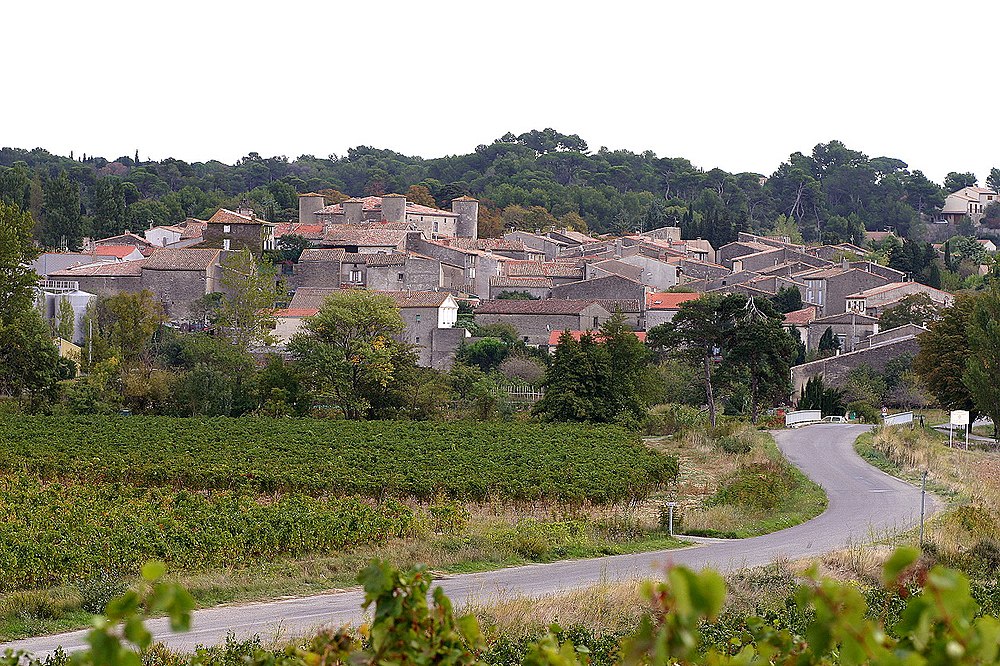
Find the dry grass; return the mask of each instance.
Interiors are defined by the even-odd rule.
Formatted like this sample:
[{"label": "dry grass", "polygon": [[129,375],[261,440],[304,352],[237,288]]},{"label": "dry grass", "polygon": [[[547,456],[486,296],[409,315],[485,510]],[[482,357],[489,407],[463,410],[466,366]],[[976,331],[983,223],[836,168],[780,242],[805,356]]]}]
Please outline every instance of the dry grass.
[{"label": "dry grass", "polygon": [[737,423],[720,429],[714,434],[692,429],[670,438],[653,438],[648,441],[651,446],[678,458],[680,471],[677,487],[667,499],[678,502],[683,531],[691,533],[751,536],[777,530],[799,523],[820,513],[825,506],[825,496],[819,488],[803,477],[794,496],[789,498],[787,504],[774,510],[725,504],[712,504],[712,499],[725,481],[744,468],[779,464],[783,470],[792,468],[778,452],[771,436],[746,424]]},{"label": "dry grass", "polygon": [[[859,439],[857,446],[860,454],[889,472],[918,484],[923,471],[927,471],[928,488],[949,500],[949,507],[931,519],[926,525],[925,539],[950,565],[963,566],[962,559],[969,550],[984,541],[1000,541],[1000,452],[970,449],[947,446],[947,436],[929,429],[911,429],[903,427],[883,428]],[[908,539],[912,542],[914,536],[911,532]]]},{"label": "dry grass", "polygon": [[600,635],[617,633],[634,629],[647,607],[643,599],[640,581],[605,583],[560,594],[535,597],[516,595],[502,597],[488,604],[467,603],[461,613],[471,613],[477,616],[487,636],[514,638],[535,636],[554,623],[565,627],[576,626],[585,627]]}]

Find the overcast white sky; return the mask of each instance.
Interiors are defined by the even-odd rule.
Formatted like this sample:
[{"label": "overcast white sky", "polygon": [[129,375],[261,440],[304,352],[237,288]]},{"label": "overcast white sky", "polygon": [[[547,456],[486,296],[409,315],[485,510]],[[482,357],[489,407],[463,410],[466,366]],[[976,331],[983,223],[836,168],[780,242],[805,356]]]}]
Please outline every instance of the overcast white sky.
[{"label": "overcast white sky", "polygon": [[982,182],[992,166],[1000,166],[1000,144],[994,123],[1000,95],[996,65],[1000,51],[1000,3],[895,1],[684,2],[435,2],[305,2],[226,2],[214,0],[155,2],[32,2],[4,3],[0,25],[4,72],[0,111],[0,145],[117,157],[140,151],[142,158],[233,161],[253,150],[263,155],[342,154],[353,145],[372,145],[426,158],[467,152],[504,134],[548,127],[582,136],[594,151],[603,146],[688,158],[701,167],[770,174],[792,151],[808,152],[816,143],[837,138],[871,156],[893,155],[940,182],[948,171],[974,171]]}]

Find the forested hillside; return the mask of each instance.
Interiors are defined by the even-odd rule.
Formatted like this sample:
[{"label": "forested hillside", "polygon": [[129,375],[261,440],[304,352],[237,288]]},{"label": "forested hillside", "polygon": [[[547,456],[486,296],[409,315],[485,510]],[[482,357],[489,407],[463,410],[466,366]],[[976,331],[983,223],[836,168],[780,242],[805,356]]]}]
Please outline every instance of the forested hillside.
[{"label": "forested hillside", "polygon": [[[32,212],[38,224],[37,237],[45,246],[78,245],[84,236],[102,236],[209,215],[219,206],[232,206],[245,199],[270,221],[295,219],[298,192],[321,191],[333,202],[349,196],[402,192],[420,203],[448,206],[451,199],[468,193],[482,200],[481,233],[493,236],[512,226],[531,230],[557,224],[603,232],[621,232],[679,223],[689,237],[706,237],[717,246],[733,239],[738,230],[800,232],[805,240],[860,241],[863,230],[890,226],[907,236],[918,219],[943,203],[945,192],[975,182],[974,174],[952,172],[940,186],[895,157],[869,157],[836,141],[816,145],[809,154],[795,152],[771,174],[729,173],[717,168],[704,170],[684,158],[601,148],[593,152],[582,138],[545,128],[516,136],[510,133],[467,154],[425,159],[365,146],[350,149],[345,156],[264,157],[252,152],[232,166],[216,161],[189,163],[171,158],[144,162],[138,153],[113,160],[88,155],[60,157],[41,149],[0,149],[0,197]],[[1000,186],[1000,169],[994,169],[986,184]]]}]

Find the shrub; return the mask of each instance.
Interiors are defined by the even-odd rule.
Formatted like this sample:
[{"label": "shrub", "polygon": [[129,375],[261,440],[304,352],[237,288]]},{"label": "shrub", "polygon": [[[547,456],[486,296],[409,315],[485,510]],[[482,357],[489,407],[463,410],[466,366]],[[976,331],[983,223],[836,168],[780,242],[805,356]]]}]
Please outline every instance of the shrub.
[{"label": "shrub", "polygon": [[645,435],[658,435],[663,436],[676,434],[690,429],[704,426],[707,422],[707,416],[698,409],[686,405],[676,404],[661,404],[651,408],[643,424],[642,429]]},{"label": "shrub", "polygon": [[748,463],[741,466],[735,473],[724,479],[716,493],[709,501],[709,505],[722,504],[742,507],[751,510],[769,510],[775,508],[788,496],[795,484],[795,479],[789,469],[774,461]]}]

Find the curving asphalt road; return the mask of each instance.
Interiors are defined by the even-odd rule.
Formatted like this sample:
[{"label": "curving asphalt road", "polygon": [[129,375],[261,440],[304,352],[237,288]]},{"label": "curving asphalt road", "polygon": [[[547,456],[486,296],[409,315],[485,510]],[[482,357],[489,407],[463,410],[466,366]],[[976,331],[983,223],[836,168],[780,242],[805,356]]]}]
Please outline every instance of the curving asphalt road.
[{"label": "curving asphalt road", "polygon": [[[727,570],[770,563],[780,558],[794,559],[815,556],[854,543],[866,543],[893,532],[907,529],[919,522],[920,490],[870,466],[854,453],[852,443],[867,427],[827,424],[773,433],[779,447],[791,462],[824,488],[829,498],[828,510],[811,521],[771,534],[744,540],[707,540],[691,548],[523,566],[482,573],[457,575],[438,581],[459,608],[465,601],[486,601],[499,595],[543,595],[610,581],[657,576],[657,569],[667,563]],[[148,623],[156,638],[175,650],[190,650],[199,645],[222,643],[230,632],[239,639],[256,634],[267,640],[281,636],[296,636],[324,625],[338,625],[361,621],[361,591],[352,591],[270,602],[196,610],[191,633],[171,634],[164,619]],[[84,631],[79,631],[0,645],[0,655],[7,647],[44,656],[60,647],[69,652],[83,648]],[[927,516],[937,508],[932,496],[927,495]]]}]

